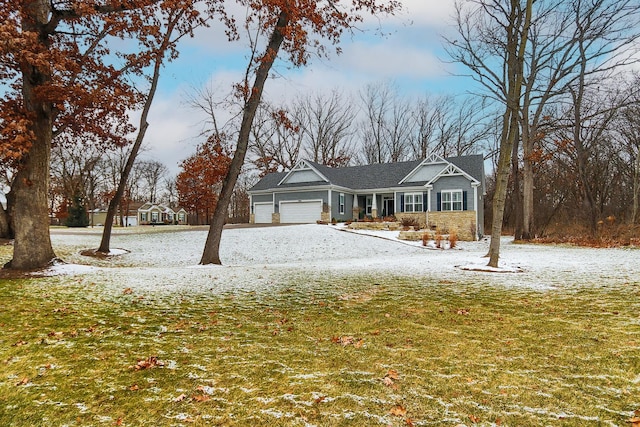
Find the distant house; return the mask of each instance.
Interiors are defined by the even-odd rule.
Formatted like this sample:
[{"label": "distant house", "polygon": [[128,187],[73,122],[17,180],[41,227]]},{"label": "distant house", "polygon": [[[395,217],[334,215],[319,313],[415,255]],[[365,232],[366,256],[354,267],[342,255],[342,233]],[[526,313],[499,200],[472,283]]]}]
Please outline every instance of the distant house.
[{"label": "distant house", "polygon": [[476,238],[484,234],[483,225],[484,220],[483,197],[485,192],[484,161],[482,155],[473,155],[445,158],[433,154],[426,159],[416,161],[338,168],[333,168],[302,159],[290,172],[268,174],[249,190],[251,211],[250,223],[314,223],[318,221],[341,221],[394,216],[399,220],[408,216],[416,219],[422,226],[445,231],[455,229]]},{"label": "distant house", "polygon": [[182,208],[177,208],[176,210],[162,204],[148,203],[142,205],[137,211],[138,212],[137,216],[138,224],[141,225],[168,224],[187,224],[187,212]]}]

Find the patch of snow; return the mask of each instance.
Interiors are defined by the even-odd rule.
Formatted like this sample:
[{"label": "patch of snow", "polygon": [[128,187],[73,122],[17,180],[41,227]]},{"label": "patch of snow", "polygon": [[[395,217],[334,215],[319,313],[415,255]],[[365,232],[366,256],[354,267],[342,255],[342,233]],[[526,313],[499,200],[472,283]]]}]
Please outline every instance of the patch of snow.
[{"label": "patch of snow", "polygon": [[[114,246],[126,248],[129,252],[102,262],[77,254],[68,256],[70,263],[96,263],[101,268],[67,263],[52,268],[52,272],[83,275],[88,283],[98,283],[105,292],[121,295],[123,283],[136,294],[156,294],[179,295],[196,293],[215,294],[234,292],[270,292],[279,287],[287,286],[298,278],[306,284],[314,279],[341,278],[356,274],[377,277],[386,275],[415,277],[421,283],[445,283],[453,281],[542,290],[570,287],[595,286],[636,282],[640,269],[637,262],[639,251],[627,248],[586,248],[557,245],[516,244],[509,236],[502,239],[500,267],[497,271],[518,274],[491,274],[486,266],[489,240],[457,243],[456,250],[425,250],[421,242],[402,242],[397,239],[398,232],[344,232],[338,227],[314,224],[275,227],[224,229],[220,250],[223,266],[198,266],[208,231],[202,229],[178,228],[173,231],[133,233],[129,231],[111,236]],[[98,245],[100,237],[98,233],[51,233],[54,247],[64,247],[67,253]]]},{"label": "patch of snow", "polygon": [[61,263],[52,266],[44,270],[32,273],[33,276],[37,276],[50,277],[68,275],[78,275],[90,273],[94,272],[98,270],[96,267],[92,266],[77,264],[69,264]]}]

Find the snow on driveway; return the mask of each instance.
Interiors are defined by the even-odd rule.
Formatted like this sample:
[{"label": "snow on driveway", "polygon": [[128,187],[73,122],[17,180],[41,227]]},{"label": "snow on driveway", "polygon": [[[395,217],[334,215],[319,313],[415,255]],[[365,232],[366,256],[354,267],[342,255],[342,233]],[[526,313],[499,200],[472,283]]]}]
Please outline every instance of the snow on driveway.
[{"label": "snow on driveway", "polygon": [[[502,239],[501,265],[521,268],[521,273],[495,273],[464,271],[459,267],[471,264],[483,265],[487,263],[488,239],[478,242],[460,242],[454,250],[431,250],[393,240],[395,234],[389,234],[389,239],[347,232],[332,226],[320,225],[297,225],[277,227],[226,229],[222,235],[221,256],[224,266],[198,266],[207,233],[202,230],[144,233],[115,233],[110,245],[130,252],[108,260],[108,266],[80,272],[87,279],[120,289],[129,287],[140,292],[168,292],[177,293],[246,291],[267,292],[275,287],[297,285],[319,279],[337,279],[357,275],[376,277],[410,276],[427,283],[453,281],[542,289],[590,286],[617,285],[640,281],[640,250],[628,248],[604,249],[582,248],[559,245],[513,244],[509,238]],[[74,253],[66,261],[79,264],[98,264],[93,259],[78,255],[82,249],[97,248],[101,235],[94,233],[52,233],[53,247],[64,247]]]}]

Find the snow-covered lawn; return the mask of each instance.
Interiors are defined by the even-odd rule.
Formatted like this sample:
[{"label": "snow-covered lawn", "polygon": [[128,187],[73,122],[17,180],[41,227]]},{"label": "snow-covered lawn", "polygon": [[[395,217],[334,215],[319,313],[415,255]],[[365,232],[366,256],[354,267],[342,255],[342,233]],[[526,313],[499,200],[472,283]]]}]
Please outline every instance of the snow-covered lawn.
[{"label": "snow-covered lawn", "polygon": [[456,249],[436,250],[396,241],[394,233],[356,234],[325,225],[225,229],[221,248],[224,266],[197,266],[207,233],[205,229],[178,227],[116,229],[111,246],[119,255],[104,259],[82,256],[81,251],[98,247],[101,229],[51,231],[56,253],[68,262],[53,269],[57,276],[0,281],[0,425],[110,425],[333,426],[536,426],[635,425],[640,407],[640,330],[638,321],[640,286],[637,249],[593,249],[564,246],[515,244],[505,237],[502,249],[504,272],[494,273],[464,270],[461,266],[485,264],[488,241],[459,243]]},{"label": "snow-covered lawn", "polygon": [[57,252],[70,264],[94,265],[94,269],[63,267],[62,271],[108,280],[120,289],[123,285],[147,292],[177,292],[246,291],[269,292],[270,288],[297,276],[314,277],[362,275],[377,276],[407,276],[444,281],[481,282],[497,286],[509,286],[543,290],[558,287],[600,286],[637,280],[640,272],[640,250],[632,248],[600,249],[553,245],[514,244],[510,238],[503,238],[501,251],[503,274],[465,270],[470,266],[485,266],[489,239],[476,242],[459,242],[454,250],[436,250],[421,247],[421,242],[409,243],[396,240],[397,232],[350,233],[339,227],[323,225],[297,225],[277,227],[228,229],[223,232],[221,255],[224,266],[198,266],[206,236],[206,230],[180,227],[175,230],[161,227],[117,230],[112,238],[111,248],[129,251],[106,261],[100,261],[80,255],[81,250],[99,246],[101,229],[72,230],[52,229],[52,240]]}]

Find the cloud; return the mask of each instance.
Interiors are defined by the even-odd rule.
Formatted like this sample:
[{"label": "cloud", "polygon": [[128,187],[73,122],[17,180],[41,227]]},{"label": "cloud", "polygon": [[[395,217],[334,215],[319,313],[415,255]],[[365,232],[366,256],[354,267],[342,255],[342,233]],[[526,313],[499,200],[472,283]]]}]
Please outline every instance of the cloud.
[{"label": "cloud", "polygon": [[[342,55],[331,54],[329,59],[313,58],[308,66],[294,69],[285,61],[279,61],[274,69],[276,77],[267,81],[264,98],[277,103],[305,93],[338,89],[354,96],[367,84],[393,79],[404,92],[423,94],[433,82],[440,85],[449,73],[448,65],[442,61],[442,41],[440,36],[451,22],[454,9],[453,1],[433,0],[403,0],[404,9],[394,17],[367,17],[362,28],[350,36],[346,34],[340,45]],[[203,128],[204,114],[188,107],[185,103],[185,92],[205,84],[220,89],[221,96],[242,78],[249,51],[245,42],[228,42],[220,22],[212,22],[211,28],[197,30],[194,39],[184,39],[180,57],[173,63],[166,65],[160,80],[160,88],[149,117],[150,126],[145,139],[150,149],[142,155],[164,162],[173,175],[178,172],[180,162],[194,152]],[[244,18],[244,11],[235,7],[234,12],[238,19]]]}]

